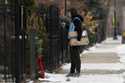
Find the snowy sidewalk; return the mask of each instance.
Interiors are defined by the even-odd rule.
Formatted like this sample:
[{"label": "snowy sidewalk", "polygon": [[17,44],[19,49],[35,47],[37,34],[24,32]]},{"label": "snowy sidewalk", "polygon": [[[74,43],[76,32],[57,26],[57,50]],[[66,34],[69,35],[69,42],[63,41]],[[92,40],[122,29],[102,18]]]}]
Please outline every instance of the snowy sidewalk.
[{"label": "snowy sidewalk", "polygon": [[124,62],[125,58],[124,52],[125,48],[125,45],[121,45],[121,39],[117,40],[112,40],[112,38],[109,38],[101,44],[98,44],[91,48],[87,51],[83,51],[83,53],[81,55],[81,62],[82,60],[81,69],[81,76],[78,78],[74,78],[72,77],[67,80],[66,75],[69,71],[70,67],[70,64],[65,64],[60,70],[58,74],[45,74],[50,77],[47,79],[51,81],[47,82],[40,82],[43,83],[124,83],[124,78],[123,74],[125,71],[125,66]]},{"label": "snowy sidewalk", "polygon": [[[64,74],[49,74],[51,75],[48,74],[51,78],[45,80],[50,80],[50,82],[49,81],[47,82],[38,82],[40,83],[123,83],[124,79],[123,81],[122,75],[115,74],[101,75],[81,75],[79,78],[75,77],[77,78],[74,77],[66,78]],[[68,82],[67,80],[68,78]]]}]

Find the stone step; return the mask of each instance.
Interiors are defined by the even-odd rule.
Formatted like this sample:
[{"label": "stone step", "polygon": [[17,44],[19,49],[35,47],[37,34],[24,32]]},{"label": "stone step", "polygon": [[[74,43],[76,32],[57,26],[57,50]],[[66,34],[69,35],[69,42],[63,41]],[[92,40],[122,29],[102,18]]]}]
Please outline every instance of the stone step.
[{"label": "stone step", "polygon": [[121,44],[121,41],[117,41],[113,42],[107,41],[109,42],[104,42],[100,44],[105,45],[117,45]]},{"label": "stone step", "polygon": [[108,49],[113,48],[121,44],[114,44],[116,45],[108,44],[103,44],[99,46],[96,46],[97,49],[101,49],[99,48],[104,49]]},{"label": "stone step", "polygon": [[121,44],[122,37],[118,37],[118,39],[117,40],[113,40],[113,38],[109,38],[102,42],[101,44],[111,44],[111,45],[115,44],[113,45],[117,44]]},{"label": "stone step", "polygon": [[[83,64],[82,62],[81,69],[81,73],[84,74],[88,74],[86,75],[91,74],[119,74],[125,72],[125,69],[123,64],[119,63],[110,63],[106,64],[108,63],[96,64],[91,63],[87,64],[89,63],[85,63]],[[65,65],[60,68],[59,68],[57,73],[61,73],[64,74],[69,72],[70,68],[70,64],[67,64]]]},{"label": "stone step", "polygon": [[[102,70],[96,69],[91,70],[87,69],[82,69],[81,72],[81,74],[86,75],[90,75],[90,74],[95,75],[99,74],[98,75],[111,74],[120,74],[125,72],[125,70],[124,69],[118,70],[104,70],[106,69]],[[56,73],[63,74],[68,74],[69,73],[69,69],[66,70],[60,69],[57,71],[56,72]]]},{"label": "stone step", "polygon": [[91,53],[86,53],[81,55],[81,59],[82,63],[115,63],[120,62],[120,58],[118,57],[116,53],[110,52],[105,53],[107,52],[101,52],[95,53],[97,52],[93,53],[89,52]]},{"label": "stone step", "polygon": [[83,70],[80,72],[84,75],[92,75],[90,74],[94,75],[97,74],[95,75],[99,74],[98,75],[111,74],[121,74],[121,73],[125,72],[125,70],[100,70],[96,69],[98,70]]},{"label": "stone step", "polygon": [[112,42],[108,41],[109,42],[103,42],[102,45],[117,45],[121,44],[121,41],[116,41]]}]

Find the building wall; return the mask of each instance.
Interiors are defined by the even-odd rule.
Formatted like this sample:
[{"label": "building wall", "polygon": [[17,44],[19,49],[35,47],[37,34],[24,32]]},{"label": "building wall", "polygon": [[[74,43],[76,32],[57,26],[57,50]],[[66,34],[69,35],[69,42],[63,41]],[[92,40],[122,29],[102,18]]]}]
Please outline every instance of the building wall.
[{"label": "building wall", "polygon": [[40,4],[50,5],[51,4],[56,4],[58,7],[60,11],[60,13],[58,13],[62,16],[64,16],[65,12],[65,0],[38,0],[36,1]]},{"label": "building wall", "polygon": [[63,16],[65,15],[65,0],[58,0],[58,4],[60,11],[60,15]]},{"label": "building wall", "polygon": [[84,1],[82,0],[67,0],[68,5],[67,3],[68,7],[68,8],[72,8],[73,7],[77,9],[78,9],[85,6]]}]

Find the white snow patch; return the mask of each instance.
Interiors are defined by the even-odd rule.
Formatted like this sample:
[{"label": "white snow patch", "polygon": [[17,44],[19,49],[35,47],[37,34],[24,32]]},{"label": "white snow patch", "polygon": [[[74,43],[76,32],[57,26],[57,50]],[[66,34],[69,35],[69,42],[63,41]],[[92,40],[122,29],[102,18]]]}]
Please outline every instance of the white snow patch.
[{"label": "white snow patch", "polygon": [[125,69],[123,64],[119,63],[110,63],[106,64],[102,63],[104,64],[100,63],[102,64],[86,64],[82,65],[86,67],[83,68],[88,69],[93,69],[106,70],[118,70]]},{"label": "white snow patch", "polygon": [[125,44],[121,45],[119,45],[116,50],[117,50],[117,53],[120,54],[125,54]]},{"label": "white snow patch", "polygon": [[[85,63],[81,64],[81,69],[95,70],[97,69],[98,70],[118,70],[125,69],[125,66],[123,64],[119,63],[102,63],[98,64],[88,63]],[[70,64],[67,64],[61,67],[63,68],[61,69],[65,70],[69,70],[70,68]]]},{"label": "white snow patch", "polygon": [[117,40],[113,40],[113,37],[108,38],[104,41],[102,42],[105,43],[116,43],[121,44],[122,38],[122,36],[118,36],[118,39]]},{"label": "white snow patch", "polygon": [[117,53],[120,58],[120,62],[124,63],[125,65],[125,44],[123,45],[119,45],[116,50]]},{"label": "white snow patch", "polygon": [[[44,83],[123,83],[124,81],[123,77],[122,76],[122,75],[115,74],[111,75],[113,74],[103,75],[82,75],[79,77],[70,77],[68,78],[64,76],[66,75],[62,74],[49,74],[50,78],[46,79],[50,81],[51,82],[41,82]],[[68,79],[71,81],[66,81]]]},{"label": "white snow patch", "polygon": [[109,47],[105,48],[99,48],[95,46],[92,47],[88,49],[90,50],[86,50],[81,53],[81,54],[90,53],[102,53],[106,52],[104,53],[111,52],[116,53],[116,50],[117,46],[113,47],[112,45],[112,48],[107,48]]},{"label": "white snow patch", "polygon": [[[67,78],[71,81],[66,81],[67,79],[66,74],[52,74],[46,73],[46,74],[48,78],[44,79],[40,79],[43,80],[48,80],[52,82],[41,82],[44,83],[125,83],[124,78],[125,80],[124,76],[125,78],[125,73],[123,74],[112,74],[96,75],[98,74],[94,75],[92,74],[88,75],[80,74],[82,75],[78,78],[72,78],[74,77]],[[94,46],[90,48],[88,49],[90,50],[86,50],[82,52],[84,53],[81,53],[81,55],[87,53],[93,53],[104,52],[102,53],[107,52],[111,52],[116,53],[120,56],[120,60],[125,61],[125,45],[121,45],[120,42],[121,44],[121,35],[120,37],[119,35],[118,40],[113,40],[113,38],[109,38],[105,40],[102,44],[97,44]],[[113,70],[111,71],[115,70],[117,71],[118,70],[125,69],[125,67],[123,63],[97,63],[99,64],[93,63],[85,63],[81,64],[81,71],[82,69],[95,70],[110,70],[108,71]],[[64,64],[66,65],[62,66],[62,69],[65,70],[70,70],[70,64]],[[107,48],[109,47],[107,46],[105,46],[106,43],[106,45],[108,44],[109,46],[111,48]],[[103,47],[104,45],[104,48]]]}]

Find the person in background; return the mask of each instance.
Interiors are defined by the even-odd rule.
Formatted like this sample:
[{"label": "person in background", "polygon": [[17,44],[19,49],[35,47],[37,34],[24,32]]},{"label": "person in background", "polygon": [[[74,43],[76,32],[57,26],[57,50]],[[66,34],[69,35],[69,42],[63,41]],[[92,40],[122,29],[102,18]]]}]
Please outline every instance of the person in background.
[{"label": "person in background", "polygon": [[[70,51],[71,57],[70,55],[71,61],[71,66],[69,74],[67,74],[67,77],[74,76],[79,77],[80,76],[81,64],[80,55],[80,51],[79,50],[80,46],[70,46]],[[82,34],[81,24],[83,20],[82,16],[80,16],[75,8],[71,8],[70,12],[71,14],[71,22],[73,22],[75,26],[75,32],[76,30],[78,34],[77,39],[79,41],[80,41]]]},{"label": "person in background", "polygon": [[117,29],[118,28],[117,25],[118,22],[117,21],[116,11],[114,9],[114,14],[112,18],[112,22],[113,32],[113,39],[115,40],[119,39],[117,37],[118,34],[116,33],[118,32]]},{"label": "person in background", "polygon": [[[83,36],[88,38],[88,34],[89,30],[85,23],[85,20],[84,20],[88,12],[87,9],[83,8],[80,9],[80,14],[83,18],[82,27],[81,25],[82,31],[82,36]],[[85,46],[81,46],[80,49],[80,54],[81,52],[82,54],[83,50],[88,50],[88,45],[83,45]]]}]

